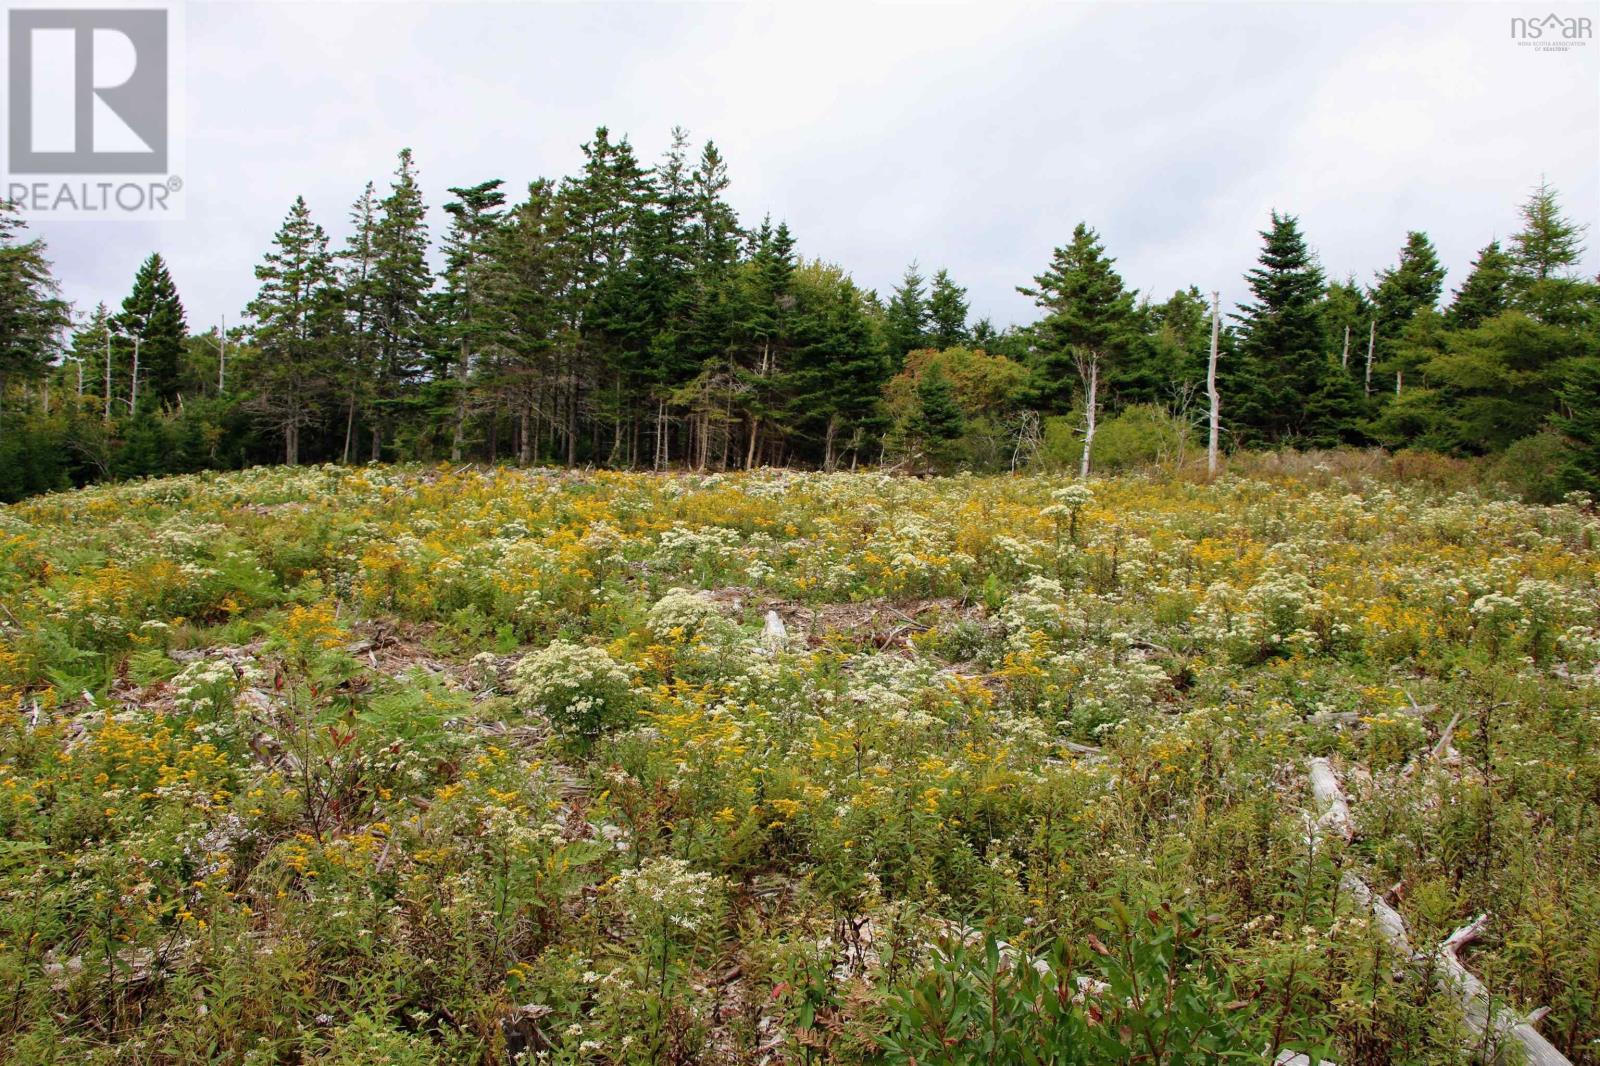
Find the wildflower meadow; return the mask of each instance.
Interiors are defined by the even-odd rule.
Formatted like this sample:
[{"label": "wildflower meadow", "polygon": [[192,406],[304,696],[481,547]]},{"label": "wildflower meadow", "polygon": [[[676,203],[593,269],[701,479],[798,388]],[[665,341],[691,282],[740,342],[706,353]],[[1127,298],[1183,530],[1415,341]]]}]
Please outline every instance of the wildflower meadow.
[{"label": "wildflower meadow", "polygon": [[267,468],[93,487],[0,507],[0,1060],[9,1063],[790,1064],[1600,1061],[1600,515],[1585,495],[1543,507],[1339,456],[1197,479],[765,472],[673,475],[428,466]]}]

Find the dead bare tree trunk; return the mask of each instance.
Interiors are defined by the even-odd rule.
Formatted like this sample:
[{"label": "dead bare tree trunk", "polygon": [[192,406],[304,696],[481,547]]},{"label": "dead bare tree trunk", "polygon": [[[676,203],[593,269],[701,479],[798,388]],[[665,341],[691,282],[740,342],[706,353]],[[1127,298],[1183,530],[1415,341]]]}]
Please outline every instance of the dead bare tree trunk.
[{"label": "dead bare tree trunk", "polygon": [[656,431],[655,452],[653,462],[653,469],[658,472],[664,470],[666,463],[666,406],[665,399],[658,399],[656,419]]},{"label": "dead bare tree trunk", "polygon": [[111,419],[112,391],[112,354],[110,329],[106,331],[105,350],[105,365],[103,411],[103,419],[108,423]]},{"label": "dead bare tree trunk", "polygon": [[129,405],[130,416],[136,414],[139,382],[139,353],[141,338],[136,335],[133,339],[133,352],[131,374],[131,383]]},{"label": "dead bare tree trunk", "polygon": [[518,430],[519,434],[519,465],[525,468],[531,465],[534,434],[532,424],[532,409],[534,401],[530,389],[525,385],[520,399],[518,416],[519,420]]},{"label": "dead bare tree trunk", "polygon": [[1220,329],[1220,293],[1214,290],[1213,295],[1211,339],[1207,375],[1207,392],[1209,403],[1208,455],[1208,477],[1215,478],[1217,472],[1218,458],[1220,398],[1216,383],[1216,370],[1218,358]]},{"label": "dead bare tree trunk", "polygon": [[1371,382],[1375,344],[1375,317],[1369,324],[1369,341],[1366,356],[1364,387],[1366,395],[1371,395]]},{"label": "dead bare tree trunk", "polygon": [[460,353],[455,375],[456,379],[457,391],[453,422],[451,453],[451,463],[461,463],[467,413],[467,390],[470,362],[466,339],[462,338],[460,345]]},{"label": "dead bare tree trunk", "polygon": [[1080,464],[1080,480],[1087,480],[1090,472],[1092,444],[1097,423],[1098,385],[1098,352],[1089,351],[1077,357],[1078,369],[1086,390],[1086,420],[1083,447]]},{"label": "dead bare tree trunk", "polygon": [[[1422,972],[1435,974],[1437,985],[1460,1001],[1464,1019],[1474,1035],[1473,1044],[1465,1049],[1472,1056],[1492,1049],[1492,1062],[1505,1060],[1506,1043],[1513,1042],[1520,1047],[1519,1060],[1531,1066],[1572,1066],[1568,1059],[1532,1027],[1528,1020],[1504,1006],[1495,1004],[1484,985],[1459,960],[1458,949],[1478,937],[1488,922],[1486,914],[1458,930],[1433,951],[1418,951],[1411,946],[1403,917],[1351,870],[1344,872],[1340,886],[1374,915],[1376,928],[1397,955]],[[1309,783],[1319,815],[1311,831],[1314,845],[1333,835],[1349,843],[1355,835],[1355,826],[1347,800],[1329,761],[1324,758],[1313,758],[1309,765]]]},{"label": "dead bare tree trunk", "polygon": [[1348,370],[1348,365],[1350,345],[1350,328],[1347,323],[1344,328],[1343,348],[1341,358],[1341,367]]},{"label": "dead bare tree trunk", "polygon": [[224,395],[225,387],[226,349],[225,315],[219,317],[218,339],[217,343],[219,354],[218,382],[217,387],[219,398]]}]

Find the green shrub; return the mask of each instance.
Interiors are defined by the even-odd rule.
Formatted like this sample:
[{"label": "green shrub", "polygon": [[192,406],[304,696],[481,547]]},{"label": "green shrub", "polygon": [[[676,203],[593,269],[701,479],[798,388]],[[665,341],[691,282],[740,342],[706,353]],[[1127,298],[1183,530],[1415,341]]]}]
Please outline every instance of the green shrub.
[{"label": "green shrub", "polygon": [[[1159,463],[1176,461],[1197,445],[1191,428],[1186,421],[1153,404],[1139,404],[1128,408],[1114,417],[1104,418],[1098,424],[1091,454],[1091,469],[1099,474]],[[1082,415],[1046,417],[1040,455],[1045,466],[1056,469],[1072,469],[1079,463],[1082,449]]]},{"label": "green shrub", "polygon": [[1560,503],[1563,493],[1562,468],[1568,454],[1567,444],[1561,436],[1552,430],[1545,430],[1531,436],[1525,437],[1511,444],[1487,472],[1486,480],[1491,484],[1500,484],[1526,502],[1540,504]]}]

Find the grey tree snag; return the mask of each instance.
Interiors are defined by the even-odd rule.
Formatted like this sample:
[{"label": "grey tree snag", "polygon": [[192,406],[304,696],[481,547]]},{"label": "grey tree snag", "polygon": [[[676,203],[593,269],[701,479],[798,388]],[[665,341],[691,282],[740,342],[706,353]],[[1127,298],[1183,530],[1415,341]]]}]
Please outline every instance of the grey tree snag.
[{"label": "grey tree snag", "polygon": [[1369,341],[1366,356],[1364,389],[1367,395],[1371,395],[1371,382],[1375,344],[1375,318],[1370,322],[1369,331]]},{"label": "grey tree snag", "polygon": [[1078,369],[1086,390],[1086,421],[1084,439],[1080,465],[1080,480],[1087,480],[1090,472],[1092,442],[1096,431],[1097,419],[1099,358],[1097,352],[1087,351],[1077,356]]},{"label": "grey tree snag", "polygon": [[1212,308],[1211,337],[1207,376],[1207,392],[1209,403],[1208,464],[1208,476],[1214,478],[1217,472],[1218,454],[1220,399],[1216,383],[1216,371],[1218,358],[1220,327],[1220,293],[1214,290]]}]

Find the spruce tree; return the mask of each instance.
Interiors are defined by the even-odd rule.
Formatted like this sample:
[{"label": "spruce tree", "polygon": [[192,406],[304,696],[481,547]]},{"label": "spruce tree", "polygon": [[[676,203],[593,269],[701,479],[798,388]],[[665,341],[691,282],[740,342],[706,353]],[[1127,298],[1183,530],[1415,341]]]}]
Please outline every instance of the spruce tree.
[{"label": "spruce tree", "polygon": [[826,468],[832,468],[848,453],[852,462],[862,456],[870,439],[882,430],[881,394],[890,373],[890,358],[871,316],[872,300],[839,267],[814,261],[795,268],[792,280],[795,308],[789,320],[789,368],[776,384],[775,392],[785,400],[781,427],[820,445],[812,454]]},{"label": "spruce tree", "polygon": [[1253,298],[1232,316],[1240,323],[1241,335],[1238,358],[1228,360],[1219,376],[1223,380],[1224,410],[1230,411],[1233,428],[1247,441],[1288,442],[1306,431],[1306,403],[1322,384],[1324,359],[1328,349],[1319,303],[1324,288],[1323,273],[1302,237],[1296,217],[1272,211],[1270,229],[1261,233],[1264,244],[1259,264],[1245,276]]},{"label": "spruce tree", "polygon": [[443,301],[443,340],[447,350],[448,372],[438,381],[448,389],[448,407],[451,423],[451,462],[462,461],[469,404],[469,388],[476,361],[488,342],[491,320],[482,310],[488,294],[484,276],[490,268],[489,258],[500,224],[505,197],[500,188],[504,181],[496,179],[468,187],[453,187],[448,190],[458,199],[444,205],[453,220],[446,238]]},{"label": "spruce tree", "polygon": [[1553,278],[1561,278],[1578,262],[1583,250],[1582,237],[1586,227],[1575,223],[1562,215],[1556,190],[1542,181],[1519,211],[1524,225],[1511,239],[1510,255],[1515,276],[1526,282],[1541,282]]},{"label": "spruce tree", "polygon": [[4,402],[7,386],[14,381],[29,381],[40,377],[60,350],[63,331],[71,324],[68,305],[61,298],[41,239],[19,240],[23,224],[14,217],[15,205],[0,200],[0,403]]},{"label": "spruce tree", "polygon": [[[663,198],[626,137],[613,140],[609,129],[601,126],[582,147],[585,159],[582,173],[561,183],[559,201],[571,262],[570,287],[562,304],[567,324],[558,353],[560,384],[553,384],[549,405],[567,463],[577,462],[582,406],[592,411],[590,438],[599,458],[620,463],[625,442],[631,440],[656,377],[651,366],[654,351],[673,361],[689,357],[684,350],[688,299],[686,273],[693,243],[694,178],[684,159],[682,131],[676,131],[666,165],[674,171]],[[609,446],[600,440],[600,423],[610,424]]]},{"label": "spruce tree", "polygon": [[1523,227],[1510,238],[1513,305],[1544,322],[1565,326],[1580,326],[1592,317],[1587,312],[1589,287],[1571,275],[1583,251],[1582,238],[1586,228],[1563,216],[1555,190],[1542,182],[1521,209]]},{"label": "spruce tree", "polygon": [[754,248],[746,266],[738,328],[748,349],[742,404],[748,431],[743,464],[754,465],[764,422],[778,412],[781,402],[780,389],[787,351],[793,345],[793,322],[795,305],[794,276],[797,264],[794,253],[795,241],[785,222],[774,230],[766,219],[752,238]]},{"label": "spruce tree", "polygon": [[71,358],[81,370],[83,377],[83,396],[98,398],[102,414],[110,410],[109,397],[106,392],[112,337],[112,320],[108,307],[101,301],[89,317],[74,333],[71,340]]},{"label": "spruce tree", "polygon": [[487,293],[485,312],[490,321],[489,343],[500,355],[492,386],[512,415],[514,444],[519,461],[526,465],[540,458],[541,429],[553,413],[548,402],[563,351],[569,350],[570,311],[567,305],[576,269],[572,243],[566,239],[566,216],[556,185],[543,178],[530,184],[526,198],[512,208],[497,235],[496,247],[485,282]]},{"label": "spruce tree", "polygon": [[139,410],[156,409],[177,399],[180,379],[180,358],[187,334],[186,315],[172,278],[161,256],[155,252],[144,261],[136,275],[132,290],[113,321],[118,341],[114,346],[119,355],[121,391],[132,400],[134,363],[137,356],[137,398]]},{"label": "spruce tree", "polygon": [[1343,281],[1329,282],[1321,303],[1324,336],[1331,352],[1336,355],[1340,365],[1354,380],[1360,380],[1364,373],[1366,351],[1370,328],[1374,320],[1374,311],[1365,291],[1352,276]]},{"label": "spruce tree", "polygon": [[1558,477],[1562,491],[1584,490],[1594,496],[1600,496],[1600,357],[1592,355],[1570,361],[1563,373],[1558,390],[1559,411],[1551,420],[1554,428],[1565,437],[1566,447]]},{"label": "spruce tree", "polygon": [[969,308],[966,289],[955,284],[947,269],[940,268],[934,276],[928,303],[928,314],[931,346],[941,350],[966,345],[970,338],[967,323]]},{"label": "spruce tree", "polygon": [[377,253],[378,206],[374,184],[369,181],[350,210],[351,232],[338,256],[338,279],[341,290],[346,342],[342,347],[336,370],[344,415],[341,459],[348,464],[355,456],[357,419],[370,412],[377,389],[378,314],[374,270]]},{"label": "spruce tree", "polygon": [[1087,396],[1088,382],[1086,367],[1112,376],[1136,339],[1135,292],[1126,289],[1094,230],[1079,222],[1068,245],[1056,248],[1047,270],[1034,278],[1034,287],[1019,287],[1018,291],[1033,298],[1046,315],[1035,330],[1036,350],[1032,368],[1034,401],[1047,413],[1064,413],[1073,407],[1075,377],[1081,378]]},{"label": "spruce tree", "polygon": [[937,466],[946,466],[954,457],[954,442],[960,438],[965,428],[964,414],[956,400],[953,388],[937,362],[927,367],[917,383],[917,407],[909,428],[911,434],[928,458]]},{"label": "spruce tree", "polygon": [[336,377],[332,350],[338,337],[341,313],[340,297],[326,233],[312,219],[303,197],[297,197],[273,240],[273,247],[254,271],[261,288],[246,310],[253,321],[250,338],[260,354],[254,364],[252,410],[283,439],[285,464],[300,463],[302,430],[320,420]]},{"label": "spruce tree", "polygon": [[900,284],[896,286],[884,310],[883,327],[886,347],[896,369],[901,365],[907,352],[928,346],[930,338],[930,310],[925,288],[925,279],[914,260],[905,270]]},{"label": "spruce tree", "polygon": [[428,237],[425,206],[410,148],[401,150],[390,192],[380,203],[372,234],[373,254],[370,276],[375,332],[375,394],[372,401],[376,418],[371,428],[372,459],[381,458],[383,444],[412,405],[411,390],[417,378],[426,338],[423,301],[433,282],[427,265]]},{"label": "spruce tree", "polygon": [[1125,357],[1107,376],[1110,406],[1120,408],[1139,403],[1166,405],[1180,408],[1193,401],[1203,387],[1210,336],[1210,304],[1196,286],[1176,292],[1162,304],[1143,303],[1136,316],[1137,333]]},{"label": "spruce tree", "polygon": [[1510,305],[1511,258],[1502,250],[1498,241],[1492,241],[1477,253],[1470,267],[1467,278],[1455,293],[1447,314],[1447,321],[1452,328],[1471,329],[1507,310]]}]

